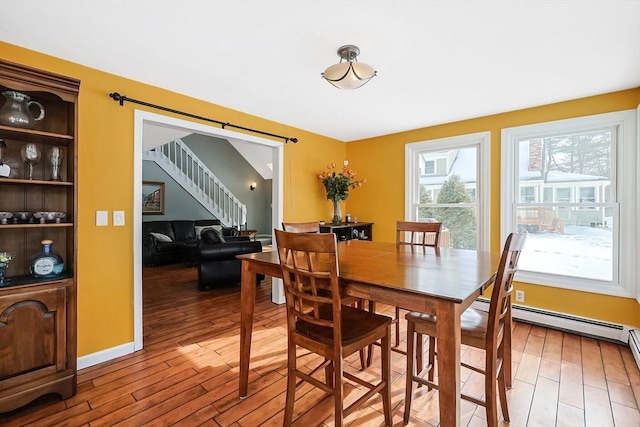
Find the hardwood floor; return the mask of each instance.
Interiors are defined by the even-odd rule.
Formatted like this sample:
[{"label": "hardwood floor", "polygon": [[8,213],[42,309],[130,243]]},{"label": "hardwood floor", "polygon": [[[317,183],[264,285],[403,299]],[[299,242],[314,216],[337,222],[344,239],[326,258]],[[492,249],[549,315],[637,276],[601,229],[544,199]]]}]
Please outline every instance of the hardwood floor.
[{"label": "hardwood floor", "polygon": [[[268,280],[259,285],[253,339],[249,395],[245,400],[238,399],[239,312],[239,287],[203,292],[197,291],[197,269],[176,265],[144,269],[144,350],[79,371],[77,395],[64,401],[54,397],[46,397],[14,412],[0,415],[0,424],[8,426],[97,426],[112,425],[135,426],[145,425],[220,426],[282,426],[286,384],[286,332],[284,307],[270,303],[270,284]],[[517,322],[514,332],[514,388],[508,392],[512,427],[527,426],[640,426],[640,373],[629,349],[623,346]],[[316,389],[305,386],[297,395],[294,417],[298,426],[333,426],[333,403]],[[439,423],[437,393],[423,387],[415,391],[410,426],[435,426]],[[405,357],[392,351],[392,399],[394,426],[402,426]],[[382,406],[378,397],[370,406],[351,415],[346,420],[349,426],[383,426]],[[461,426],[485,426],[484,409],[463,400]],[[479,395],[483,391],[482,376],[463,370],[464,392]],[[482,363],[482,354],[475,349],[463,348],[463,359]],[[348,401],[356,399],[361,389],[349,385],[346,389]],[[348,360],[348,369],[358,371],[360,364],[356,355]],[[377,310],[393,315],[393,307],[382,306]],[[366,375],[378,375],[377,362]],[[309,357],[309,365],[316,361],[315,357]]]}]

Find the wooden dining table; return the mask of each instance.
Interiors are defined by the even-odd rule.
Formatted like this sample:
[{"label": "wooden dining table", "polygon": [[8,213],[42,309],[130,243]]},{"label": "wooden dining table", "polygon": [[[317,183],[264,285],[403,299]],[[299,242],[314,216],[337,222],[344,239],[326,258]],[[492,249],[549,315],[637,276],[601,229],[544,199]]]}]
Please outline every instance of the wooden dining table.
[{"label": "wooden dining table", "polygon": [[[343,294],[437,316],[439,404],[441,427],[460,426],[460,375],[461,313],[494,281],[500,254],[468,250],[424,248],[396,247],[395,243],[351,240],[338,243],[338,251],[340,283]],[[256,290],[256,274],[260,273],[270,277],[282,278],[277,251],[247,254],[237,256],[242,260],[239,394],[242,399],[248,395],[248,379]]]}]

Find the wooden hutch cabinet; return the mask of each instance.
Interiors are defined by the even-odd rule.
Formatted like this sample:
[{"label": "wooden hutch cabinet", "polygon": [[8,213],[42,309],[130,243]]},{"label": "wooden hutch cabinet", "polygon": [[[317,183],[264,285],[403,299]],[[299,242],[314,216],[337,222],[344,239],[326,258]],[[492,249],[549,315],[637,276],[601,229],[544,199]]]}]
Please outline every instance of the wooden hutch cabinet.
[{"label": "wooden hutch cabinet", "polygon": [[[77,103],[80,81],[0,60],[0,137],[4,142],[0,166],[5,165],[0,181],[0,215],[5,216],[0,221],[0,252],[10,252],[16,254],[5,269],[6,283],[0,284],[0,413],[11,411],[43,395],[54,393],[65,399],[75,394],[77,382],[76,286],[77,150]],[[5,112],[13,91],[41,104],[46,115],[28,129],[7,122]],[[53,252],[63,257],[64,271],[52,278],[39,278],[32,275],[30,269],[33,258],[42,253],[42,240],[52,240]],[[29,143],[31,151],[40,153],[40,160],[29,165],[23,162],[22,150]],[[37,119],[39,115],[37,104],[31,104],[29,110]],[[48,152],[62,157],[62,164],[48,158]],[[58,221],[45,213],[64,213],[64,217]]]}]

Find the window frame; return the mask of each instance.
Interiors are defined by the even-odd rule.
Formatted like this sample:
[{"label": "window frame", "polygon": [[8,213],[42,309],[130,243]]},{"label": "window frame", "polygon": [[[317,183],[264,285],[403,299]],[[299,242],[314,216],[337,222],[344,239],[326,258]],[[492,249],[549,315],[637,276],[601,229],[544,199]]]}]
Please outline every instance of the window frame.
[{"label": "window frame", "polygon": [[[638,251],[636,242],[640,236],[637,220],[640,209],[640,199],[635,190],[636,183],[640,177],[640,150],[638,150],[638,135],[637,122],[640,111],[632,110],[621,111],[502,129],[501,142],[501,241],[505,241],[508,234],[516,229],[516,197],[520,197],[518,170],[518,145],[521,140],[552,136],[564,133],[582,132],[597,128],[611,127],[617,130],[612,137],[612,156],[611,189],[614,200],[607,203],[589,203],[595,205],[613,205],[613,213],[618,219],[613,238],[613,278],[612,282],[518,270],[515,280],[542,285],[618,296],[639,298],[637,263]],[[572,197],[580,197],[574,193]]]},{"label": "window frame", "polygon": [[491,186],[490,176],[491,168],[490,160],[491,150],[491,131],[475,133],[410,143],[405,144],[405,221],[416,221],[417,205],[414,201],[419,200],[419,190],[420,166],[419,154],[423,151],[438,151],[477,147],[477,167],[476,200],[478,226],[477,251],[490,251],[490,224]]}]

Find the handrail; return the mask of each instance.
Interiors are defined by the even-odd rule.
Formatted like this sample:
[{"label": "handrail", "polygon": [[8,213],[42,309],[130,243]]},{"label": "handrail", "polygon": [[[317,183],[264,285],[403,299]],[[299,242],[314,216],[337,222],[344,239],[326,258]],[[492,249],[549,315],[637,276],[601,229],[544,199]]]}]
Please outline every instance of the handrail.
[{"label": "handrail", "polygon": [[247,208],[213,173],[184,142],[179,139],[147,151],[143,155],[144,159],[154,161],[169,174],[187,191],[218,219],[226,226],[241,226],[246,224],[247,216]]}]

